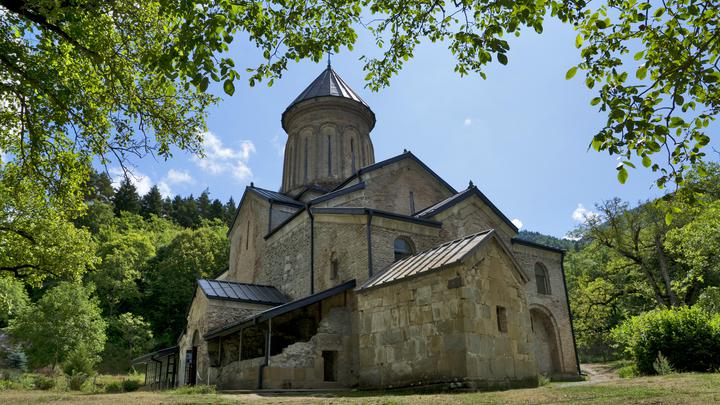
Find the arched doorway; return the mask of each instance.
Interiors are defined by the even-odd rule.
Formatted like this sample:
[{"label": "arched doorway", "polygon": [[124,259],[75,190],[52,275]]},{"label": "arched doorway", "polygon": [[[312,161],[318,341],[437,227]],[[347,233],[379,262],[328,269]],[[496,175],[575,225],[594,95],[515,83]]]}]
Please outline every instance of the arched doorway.
[{"label": "arched doorway", "polygon": [[196,329],[193,335],[192,346],[189,350],[186,351],[185,364],[185,385],[196,385],[197,367],[197,361],[198,347],[200,343],[200,338],[199,333]]},{"label": "arched doorway", "polygon": [[534,337],[534,350],[538,366],[538,373],[548,376],[561,372],[560,363],[560,353],[557,329],[550,313],[544,309],[538,308],[531,308],[530,312],[531,316],[531,324]]}]

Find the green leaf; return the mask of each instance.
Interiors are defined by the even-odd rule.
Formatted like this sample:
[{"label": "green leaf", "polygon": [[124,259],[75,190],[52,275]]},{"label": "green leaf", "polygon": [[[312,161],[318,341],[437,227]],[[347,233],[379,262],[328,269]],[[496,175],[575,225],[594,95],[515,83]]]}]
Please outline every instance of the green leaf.
[{"label": "green leaf", "polygon": [[603,100],[599,97],[596,97],[592,99],[590,104],[593,106],[594,106],[600,103]]},{"label": "green leaf", "polygon": [[576,36],[575,43],[576,48],[580,48],[581,47],[583,43],[583,39],[582,34],[579,34]]},{"label": "green leaf", "polygon": [[565,79],[568,80],[574,77],[577,72],[577,66],[574,66],[568,70],[565,76]]},{"label": "green leaf", "polygon": [[646,155],[642,157],[642,163],[644,167],[650,167],[652,163],[651,159]]},{"label": "green leaf", "polygon": [[666,225],[671,225],[672,221],[673,221],[673,217],[672,213],[668,212],[667,212],[665,216],[665,221]]},{"label": "green leaf", "polygon": [[602,141],[598,139],[593,139],[592,143],[591,144],[592,148],[596,151],[600,151],[601,145],[602,147]]},{"label": "green leaf", "polygon": [[207,77],[203,77],[199,85],[199,90],[203,92],[205,92],[207,89],[209,84],[209,80]]},{"label": "green leaf", "polygon": [[624,185],[628,178],[628,173],[624,166],[623,167],[622,165],[618,167],[618,171],[617,178],[620,183]]},{"label": "green leaf", "polygon": [[232,96],[234,93],[235,89],[234,84],[232,80],[226,80],[223,84],[223,89],[226,94],[230,96]]},{"label": "green leaf", "polygon": [[634,60],[638,61],[639,60],[643,58],[645,51],[638,51],[634,56]]},{"label": "green leaf", "polygon": [[497,56],[498,61],[502,64],[505,65],[507,65],[508,61],[508,59],[506,55],[502,53],[498,53]]},{"label": "green leaf", "polygon": [[641,80],[645,79],[645,78],[647,74],[647,69],[645,66],[641,66],[643,67],[638,68],[636,72],[636,77]]}]

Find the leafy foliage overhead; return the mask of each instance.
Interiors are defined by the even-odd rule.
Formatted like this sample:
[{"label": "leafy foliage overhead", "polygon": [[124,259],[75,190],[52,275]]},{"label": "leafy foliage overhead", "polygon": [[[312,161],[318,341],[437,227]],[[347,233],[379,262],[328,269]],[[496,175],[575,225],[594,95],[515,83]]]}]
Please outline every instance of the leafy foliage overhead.
[{"label": "leafy foliage overhead", "polygon": [[[289,62],[304,59],[319,61],[327,50],[353,49],[359,30],[369,30],[380,50],[379,56],[367,49],[362,57],[370,89],[386,87],[423,40],[445,43],[456,60],[455,70],[461,75],[476,73],[485,78],[485,66],[493,61],[509,64],[510,37],[528,29],[541,33],[546,19],[552,15],[580,31],[575,42],[583,61],[565,74],[570,79],[580,70],[586,71],[586,85],[599,91],[592,103],[608,114],[606,125],[592,138],[591,147],[620,157],[617,179],[625,183],[630,169],[639,163],[658,172],[657,184],[683,183],[686,170],[704,157],[703,147],[709,143],[708,126],[717,114],[720,97],[718,90],[718,8],[710,0],[670,0],[659,3],[646,0],[613,0],[597,3],[585,0],[451,1],[344,0],[328,2],[324,0],[255,2],[162,0],[142,2],[84,0],[69,2],[38,0],[2,0],[0,6],[0,94],[5,101],[0,107],[0,149],[8,155],[6,181],[33,178],[54,194],[78,196],[90,162],[97,157],[102,164],[114,159],[125,165],[129,157],[153,154],[169,158],[174,146],[187,151],[199,151],[207,109],[217,99],[207,93],[210,82],[221,82],[225,94],[234,95],[236,79],[245,78],[251,85],[264,80],[271,85],[288,67]],[[257,46],[263,56],[259,64],[242,69],[226,53],[237,36]]]}]

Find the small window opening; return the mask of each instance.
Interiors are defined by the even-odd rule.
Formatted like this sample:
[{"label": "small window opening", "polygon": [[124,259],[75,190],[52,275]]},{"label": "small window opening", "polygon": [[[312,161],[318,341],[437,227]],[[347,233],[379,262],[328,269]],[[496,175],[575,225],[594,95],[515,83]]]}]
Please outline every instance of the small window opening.
[{"label": "small window opening", "polygon": [[535,268],[535,276],[537,292],[540,294],[547,295],[551,294],[550,286],[549,283],[549,279],[546,267],[540,263],[536,263]]},{"label": "small window opening", "polygon": [[394,257],[395,261],[402,260],[414,254],[414,250],[410,241],[404,238],[397,238],[394,242]]},{"label": "small window opening", "polygon": [[336,365],[337,359],[337,351],[323,351],[322,355],[324,367],[324,381],[329,382],[333,382],[337,381],[337,369]]},{"label": "small window opening", "polygon": [[331,268],[330,277],[332,280],[336,280],[339,276],[339,262],[337,258],[333,254],[331,258]]},{"label": "small window opening", "polygon": [[415,212],[415,209],[414,194],[411,190],[409,193],[409,203],[410,213],[412,216]]},{"label": "small window opening", "polygon": [[496,315],[497,319],[498,331],[502,333],[507,333],[507,313],[506,308],[501,306],[497,306],[496,309]]}]

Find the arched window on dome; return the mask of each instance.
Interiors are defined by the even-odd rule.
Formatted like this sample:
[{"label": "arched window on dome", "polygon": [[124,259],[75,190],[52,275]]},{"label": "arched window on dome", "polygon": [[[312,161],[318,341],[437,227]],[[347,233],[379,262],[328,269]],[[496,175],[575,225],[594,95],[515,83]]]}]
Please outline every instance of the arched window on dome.
[{"label": "arched window on dome", "polygon": [[548,272],[546,267],[542,263],[538,262],[535,265],[535,276],[537,292],[540,294],[548,295],[551,294]]},{"label": "arched window on dome", "polygon": [[394,257],[395,261],[403,260],[408,257],[414,255],[415,251],[411,241],[409,239],[402,237],[398,237],[394,242]]}]

